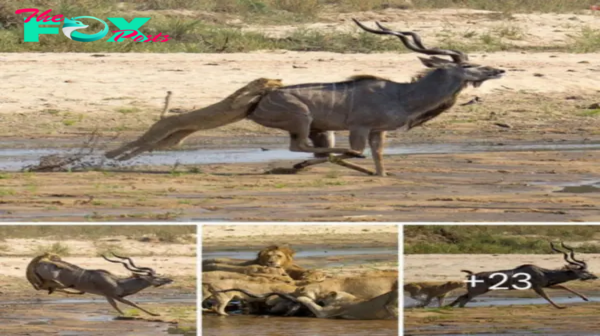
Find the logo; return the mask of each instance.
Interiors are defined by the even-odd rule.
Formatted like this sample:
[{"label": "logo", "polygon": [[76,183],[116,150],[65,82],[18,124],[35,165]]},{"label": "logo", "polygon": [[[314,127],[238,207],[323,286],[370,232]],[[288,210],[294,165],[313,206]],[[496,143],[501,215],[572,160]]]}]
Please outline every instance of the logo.
[{"label": "logo", "polygon": [[[109,32],[109,26],[107,22],[92,16],[80,16],[69,19],[61,15],[50,16],[52,9],[47,10],[38,15],[39,10],[35,8],[27,8],[16,10],[14,14],[31,13],[24,21],[24,42],[39,42],[39,34],[59,34],[59,27],[44,27],[47,25],[60,25],[62,22],[62,33],[69,39],[80,42],[92,42],[97,41],[105,37]],[[121,42],[126,39],[130,38],[137,42],[167,42],[169,39],[169,35],[159,33],[154,36],[150,35],[145,35],[138,29],[150,20],[150,18],[135,18],[129,22],[123,18],[117,17],[112,17],[106,19],[119,29],[111,32],[116,34],[109,38],[106,42]],[[98,21],[102,27],[101,31],[91,34],[82,33],[78,31],[89,27],[90,20]]]}]

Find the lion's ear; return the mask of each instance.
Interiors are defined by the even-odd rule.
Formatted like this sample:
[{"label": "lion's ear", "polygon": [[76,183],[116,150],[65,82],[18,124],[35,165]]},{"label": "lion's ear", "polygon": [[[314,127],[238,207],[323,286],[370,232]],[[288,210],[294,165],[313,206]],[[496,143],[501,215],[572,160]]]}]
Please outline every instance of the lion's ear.
[{"label": "lion's ear", "polygon": [[296,252],[291,248],[288,246],[283,246],[285,247],[281,247],[281,250],[285,253],[292,257],[294,256]]}]

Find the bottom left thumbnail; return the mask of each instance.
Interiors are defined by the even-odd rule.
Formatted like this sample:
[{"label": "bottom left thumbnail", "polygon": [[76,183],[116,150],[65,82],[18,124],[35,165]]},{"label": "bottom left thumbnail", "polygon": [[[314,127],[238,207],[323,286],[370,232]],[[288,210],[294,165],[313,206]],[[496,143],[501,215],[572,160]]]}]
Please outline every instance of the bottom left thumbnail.
[{"label": "bottom left thumbnail", "polygon": [[180,225],[38,225],[0,225],[0,328],[3,335],[137,335],[196,335],[196,293],[197,237],[196,226]]}]

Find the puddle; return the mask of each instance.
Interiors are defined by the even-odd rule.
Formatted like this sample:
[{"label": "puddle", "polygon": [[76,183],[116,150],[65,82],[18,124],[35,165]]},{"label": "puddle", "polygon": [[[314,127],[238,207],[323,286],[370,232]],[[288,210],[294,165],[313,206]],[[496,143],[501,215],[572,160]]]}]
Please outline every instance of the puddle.
[{"label": "puddle", "polygon": [[24,324],[28,325],[47,325],[51,324],[51,319],[37,319],[39,320],[31,321]]},{"label": "puddle", "polygon": [[[296,252],[295,258],[325,257],[340,256],[365,255],[381,255],[398,254],[398,250],[394,248],[385,249],[383,248],[358,248],[356,249],[334,249],[324,250],[318,249]],[[203,259],[224,258],[247,259],[252,259],[256,257],[256,251],[216,251],[214,252],[203,252],[202,255]]]},{"label": "puddle", "polygon": [[92,316],[88,316],[79,318],[79,320],[89,322],[104,322],[111,321],[115,319],[115,316],[105,315],[96,315]]},{"label": "puddle", "polygon": [[573,186],[569,186],[565,187],[562,189],[555,192],[564,193],[599,193],[600,191],[600,182],[598,183],[586,185]]},{"label": "puddle", "polygon": [[373,321],[369,320],[357,321],[352,320],[282,317],[248,316],[237,316],[221,317],[205,315],[202,319],[202,335],[208,336],[227,335],[263,335],[267,336],[284,335],[306,336],[333,335],[366,336],[395,336],[399,335],[398,320],[381,320]]},{"label": "puddle", "polygon": [[[302,160],[312,158],[309,153],[290,152],[287,148],[274,149],[265,151],[259,148],[242,148],[240,149],[200,149],[173,151],[157,151],[145,154],[126,162],[119,162],[118,166],[123,168],[143,165],[150,166],[166,165],[171,166],[177,163],[184,165],[230,163],[251,163],[266,162],[276,160]],[[435,144],[409,145],[386,148],[386,155],[444,154],[463,153],[521,151],[565,151],[588,150],[600,150],[600,144],[566,144],[516,144],[512,145],[476,144]],[[53,149],[0,149],[0,170],[9,171],[18,171],[25,166],[37,164],[41,156],[53,154],[73,154],[77,150]],[[97,162],[102,160],[101,155],[89,156],[89,161]]]},{"label": "puddle", "polygon": [[[549,302],[542,298],[506,298],[486,297],[482,296],[468,302],[465,308],[472,307],[492,307],[516,305],[540,305],[545,304],[550,305]],[[551,297],[554,302],[560,305],[563,305],[577,303],[586,303],[580,297]],[[404,297],[404,308],[415,308],[418,302],[408,297]],[[435,298],[427,308],[438,308],[438,304]],[[589,297],[588,295],[589,302],[600,302],[600,297]],[[451,298],[447,298],[445,302],[446,305],[451,303],[457,298],[453,297]]]},{"label": "puddle", "polygon": [[548,182],[544,181],[540,182],[533,182],[529,185],[538,185],[558,187],[562,188],[553,192],[560,193],[596,193],[600,192],[600,180],[592,180],[588,179],[575,182]]}]

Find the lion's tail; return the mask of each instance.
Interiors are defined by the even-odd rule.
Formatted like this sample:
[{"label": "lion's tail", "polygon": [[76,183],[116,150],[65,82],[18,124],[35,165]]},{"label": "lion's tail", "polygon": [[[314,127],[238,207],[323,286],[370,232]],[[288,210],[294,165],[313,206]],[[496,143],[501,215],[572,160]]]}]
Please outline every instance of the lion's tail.
[{"label": "lion's tail", "polygon": [[139,138],[116,149],[105,153],[105,157],[122,161],[130,159],[144,152],[162,148],[172,147],[181,144],[183,140],[195,132],[219,127],[245,119],[257,106],[260,101],[266,94],[283,86],[282,82],[278,79],[258,78],[239,89],[221,101],[203,108],[186,113],[168,116],[164,116],[168,108],[169,94],[165,102],[165,108],[159,120],[151,126],[149,130]]}]

